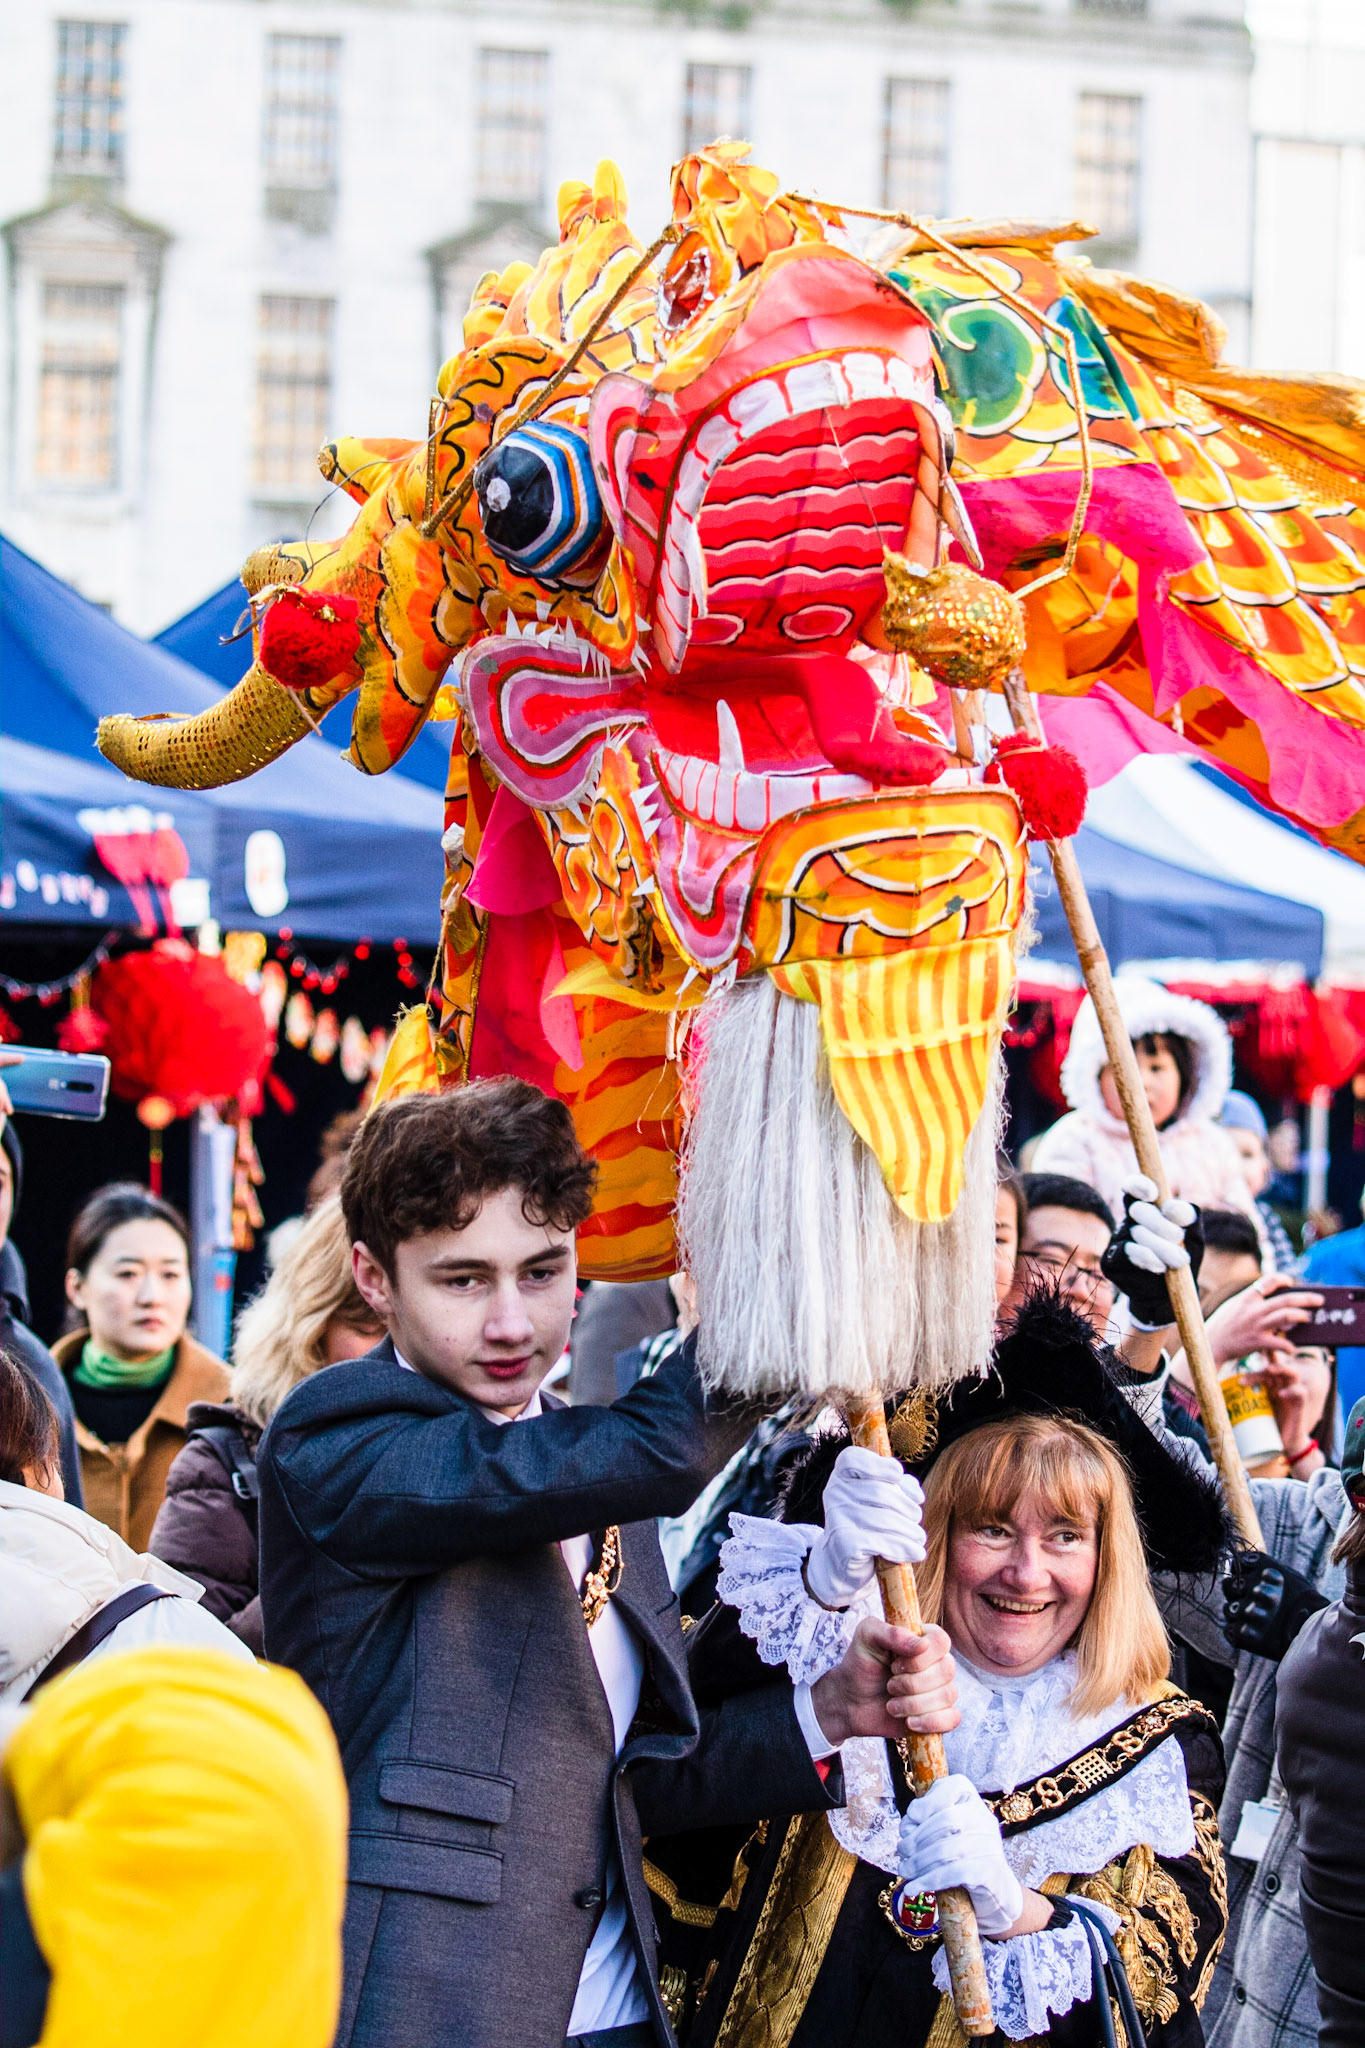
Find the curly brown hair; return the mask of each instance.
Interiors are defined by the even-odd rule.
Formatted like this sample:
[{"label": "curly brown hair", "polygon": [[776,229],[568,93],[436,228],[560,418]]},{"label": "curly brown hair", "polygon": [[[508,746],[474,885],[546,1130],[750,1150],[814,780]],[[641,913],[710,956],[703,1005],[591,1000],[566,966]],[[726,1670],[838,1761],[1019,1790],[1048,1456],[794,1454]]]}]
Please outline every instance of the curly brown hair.
[{"label": "curly brown hair", "polygon": [[362,1242],[390,1275],[398,1244],[431,1231],[467,1228],[487,1197],[510,1187],[522,1190],[522,1212],[528,1221],[569,1231],[585,1221],[591,1210],[597,1168],[579,1143],[567,1106],[520,1079],[477,1081],[438,1095],[412,1095],[383,1104],[367,1117],[351,1146],[341,1189],[341,1204],[351,1242]]}]

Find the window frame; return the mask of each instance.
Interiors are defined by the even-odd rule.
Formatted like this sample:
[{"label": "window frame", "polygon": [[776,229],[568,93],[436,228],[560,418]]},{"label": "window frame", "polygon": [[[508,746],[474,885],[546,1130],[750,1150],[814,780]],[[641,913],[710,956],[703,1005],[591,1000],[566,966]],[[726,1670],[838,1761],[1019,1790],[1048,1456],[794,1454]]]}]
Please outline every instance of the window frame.
[{"label": "window frame", "polygon": [[[682,155],[688,156],[720,139],[748,140],[752,119],[754,68],[750,63],[725,63],[689,59],[685,65],[683,90]],[[708,100],[709,108],[705,129],[700,128],[697,85],[704,75],[708,75],[714,85]],[[726,77],[738,82],[733,108],[725,109],[725,91],[717,88]],[[732,123],[727,120],[731,111],[736,117]]]},{"label": "window frame", "polygon": [[[325,443],[332,404],[337,305],[334,295],[264,291],[257,297],[255,370],[250,465],[250,492],[254,502],[295,504],[323,486],[316,465],[317,450]],[[292,393],[292,402],[283,410],[270,402],[270,394]],[[312,332],[299,316],[305,307],[320,315]],[[315,394],[311,408],[300,408],[299,396],[310,389]],[[294,309],[295,326],[286,325],[285,307]],[[277,445],[272,445],[272,434],[283,422]]]},{"label": "window frame", "polygon": [[[532,210],[544,206],[548,179],[551,99],[551,52],[544,49],[498,45],[480,45],[477,52],[473,179],[475,200],[483,206],[518,206]],[[513,161],[519,155],[525,160],[524,175]]]},{"label": "window frame", "polygon": [[[125,169],[126,129],[124,122],[128,22],[61,16],[56,19],[56,44],[52,112],[52,170],[55,178],[100,177],[114,182],[122,179]],[[84,139],[79,152],[70,154],[63,144],[73,131]],[[102,132],[106,147],[94,153],[83,142]],[[96,39],[103,33],[110,45],[101,61],[96,46]],[[75,49],[77,31],[82,38],[77,66],[68,62]],[[102,61],[107,73],[103,83],[90,67]],[[98,109],[103,109],[103,119],[93,118]]]},{"label": "window frame", "polygon": [[[951,173],[952,79],[893,73],[885,78],[883,96],[881,186],[883,207],[888,210],[942,219],[948,211]],[[895,131],[896,101],[901,89],[933,96],[939,133],[932,148],[915,142],[908,122],[899,148]],[[923,202],[915,193],[893,183],[893,160],[897,160],[911,187],[927,163],[936,169],[937,185],[932,203]]]},{"label": "window frame", "polygon": [[[1083,87],[1077,95],[1074,158],[1074,185],[1078,215],[1095,225],[1101,247],[1136,252],[1142,236],[1144,95]],[[1107,119],[1088,129],[1088,110],[1121,108],[1130,110],[1130,122],[1122,133],[1118,123]],[[1125,187],[1124,220],[1109,210],[1106,197],[1096,204],[1095,193],[1121,184]]]}]

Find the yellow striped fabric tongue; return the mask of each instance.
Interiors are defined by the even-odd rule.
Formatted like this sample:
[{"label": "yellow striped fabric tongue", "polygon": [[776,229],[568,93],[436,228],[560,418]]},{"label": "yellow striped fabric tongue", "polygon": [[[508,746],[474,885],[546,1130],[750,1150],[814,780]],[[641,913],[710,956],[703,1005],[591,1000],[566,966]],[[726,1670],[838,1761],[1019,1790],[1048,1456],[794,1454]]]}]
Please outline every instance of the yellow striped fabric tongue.
[{"label": "yellow striped fabric tongue", "polygon": [[953,1213],[961,1189],[964,1147],[984,1105],[992,1061],[1014,986],[1011,935],[1002,932],[943,947],[909,948],[884,957],[790,963],[769,970],[777,987],[786,994],[818,1004],[833,1090],[844,1113],[879,1161],[886,1184],[902,1211],[915,1222],[941,1222]]}]

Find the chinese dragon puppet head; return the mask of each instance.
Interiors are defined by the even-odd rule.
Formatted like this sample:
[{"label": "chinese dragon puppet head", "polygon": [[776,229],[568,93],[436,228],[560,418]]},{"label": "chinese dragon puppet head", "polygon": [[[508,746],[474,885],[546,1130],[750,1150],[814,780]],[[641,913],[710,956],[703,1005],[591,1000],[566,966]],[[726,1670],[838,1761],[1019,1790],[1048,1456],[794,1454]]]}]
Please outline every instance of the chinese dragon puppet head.
[{"label": "chinese dragon puppet head", "polygon": [[[256,662],[223,703],[188,721],[105,720],[101,750],[140,780],[202,788],[247,775],[304,736],[340,697],[357,690],[350,758],[369,774],[396,764],[428,717],[452,719],[439,1023],[410,1012],[386,1077],[393,1090],[516,1072],[564,1098],[600,1171],[597,1207],[579,1246],[586,1274],[626,1280],[673,1270],[682,1147],[681,1238],[698,1286],[703,1360],[730,1385],[882,1388],[942,1384],[987,1362],[993,1309],[991,1248],[1000,1043],[1024,907],[1027,828],[1055,837],[1080,821],[1068,755],[992,735],[984,695],[1013,669],[1064,701],[1102,690],[1135,719],[1166,720],[1284,807],[1263,742],[1267,707],[1292,724],[1331,631],[1312,577],[1354,618],[1352,505],[1331,520],[1273,497],[1275,445],[1172,374],[1216,380],[1216,345],[1184,301],[1058,262],[1054,243],[1082,231],[967,227],[960,250],[907,224],[874,255],[839,209],[785,195],[739,144],[715,144],[675,169],[672,224],[649,251],[632,235],[615,166],[560,191],[558,246],[479,284],[420,441],[337,441],[319,463],[361,508],[341,542],[261,551],[243,572],[256,609]],[[1356,671],[1338,661],[1306,715],[1365,751]],[[1288,430],[1319,494],[1342,450],[1302,440],[1303,398]],[[1190,674],[1191,632],[1214,654],[1206,674]],[[1067,547],[1083,473],[1091,509]],[[1125,349],[1086,304],[1102,294]]]}]

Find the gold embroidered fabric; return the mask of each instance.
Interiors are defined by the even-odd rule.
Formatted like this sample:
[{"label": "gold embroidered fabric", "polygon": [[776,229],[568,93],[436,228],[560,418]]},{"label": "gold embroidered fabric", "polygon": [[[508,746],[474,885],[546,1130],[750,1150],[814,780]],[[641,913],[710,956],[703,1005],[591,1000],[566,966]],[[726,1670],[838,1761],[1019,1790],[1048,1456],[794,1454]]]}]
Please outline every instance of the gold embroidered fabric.
[{"label": "gold embroidered fabric", "polygon": [[1197,1985],[1192,1995],[1195,2009],[1202,2011],[1226,1937],[1228,1917],[1228,1880],[1216,1810],[1209,1800],[1198,1792],[1191,1796],[1196,1842],[1196,1859],[1208,1877],[1213,1904],[1220,1918],[1220,1932],[1209,1950]]},{"label": "gold embroidered fabric", "polygon": [[840,1910],[857,1865],[856,1859],[838,1844],[821,1814],[795,1818],[789,1825],[758,1923],[715,2039],[715,2048],[788,2048],[822,1963]]}]

